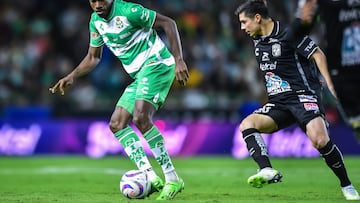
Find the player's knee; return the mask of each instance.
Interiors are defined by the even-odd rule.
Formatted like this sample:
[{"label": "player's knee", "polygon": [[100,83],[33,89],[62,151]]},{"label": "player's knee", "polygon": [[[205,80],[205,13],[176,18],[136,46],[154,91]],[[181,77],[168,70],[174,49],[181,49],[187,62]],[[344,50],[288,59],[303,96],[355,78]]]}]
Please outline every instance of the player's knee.
[{"label": "player's knee", "polygon": [[150,119],[146,116],[142,115],[134,115],[133,120],[132,120],[135,126],[143,133],[147,131],[147,130],[151,128],[152,124]]},{"label": "player's knee", "polygon": [[312,142],[314,147],[317,149],[321,149],[325,147],[327,144],[329,140],[330,139],[326,139],[325,137],[323,138],[318,138]]},{"label": "player's knee", "polygon": [[251,128],[255,128],[255,124],[250,120],[248,119],[244,119],[241,123],[239,128],[241,132],[242,132],[246,130]]},{"label": "player's knee", "polygon": [[308,136],[312,142],[313,146],[317,149],[321,149],[321,148],[325,147],[330,140],[330,138],[325,130],[322,129],[324,128],[308,128],[307,133]]},{"label": "player's knee", "polygon": [[245,127],[246,126],[244,122],[241,122],[240,127],[239,125],[239,130],[242,132],[246,130],[247,129],[249,128]]},{"label": "player's knee", "polygon": [[114,133],[118,131],[127,127],[127,125],[123,124],[119,121],[111,119],[109,123],[109,127],[112,132]]}]

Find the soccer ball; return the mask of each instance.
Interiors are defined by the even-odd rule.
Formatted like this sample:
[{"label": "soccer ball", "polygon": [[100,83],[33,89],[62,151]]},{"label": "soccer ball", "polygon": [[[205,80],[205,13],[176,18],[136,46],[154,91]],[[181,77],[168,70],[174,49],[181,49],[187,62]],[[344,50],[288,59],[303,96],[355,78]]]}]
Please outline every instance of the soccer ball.
[{"label": "soccer ball", "polygon": [[146,173],[142,171],[138,170],[130,170],[125,173],[121,178],[120,183],[120,190],[122,194],[126,197],[130,199],[141,199],[146,197],[149,193],[151,188],[151,184]]}]

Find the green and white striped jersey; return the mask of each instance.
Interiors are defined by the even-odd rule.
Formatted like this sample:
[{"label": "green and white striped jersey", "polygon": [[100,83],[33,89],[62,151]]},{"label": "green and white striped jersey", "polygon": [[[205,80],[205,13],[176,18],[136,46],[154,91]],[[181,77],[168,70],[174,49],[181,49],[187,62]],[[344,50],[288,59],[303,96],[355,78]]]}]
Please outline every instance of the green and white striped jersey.
[{"label": "green and white striped jersey", "polygon": [[[108,19],[101,18],[95,11],[91,16],[89,25],[90,37],[90,46],[95,47],[99,47],[105,44],[122,63],[125,70],[132,78],[138,72],[145,63],[163,63],[167,65],[171,65],[175,63],[172,55],[163,42],[152,27],[155,21],[156,13],[155,11],[145,8],[141,5],[120,0],[114,0]],[[158,61],[146,61],[151,58],[154,58]]]}]

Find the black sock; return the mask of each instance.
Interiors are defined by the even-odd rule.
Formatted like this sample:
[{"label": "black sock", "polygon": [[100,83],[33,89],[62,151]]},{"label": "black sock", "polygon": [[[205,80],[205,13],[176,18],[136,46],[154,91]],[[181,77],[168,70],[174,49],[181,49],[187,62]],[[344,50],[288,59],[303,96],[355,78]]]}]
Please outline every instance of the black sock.
[{"label": "black sock", "polygon": [[347,186],[351,184],[351,183],[348,177],[346,169],[344,164],[342,155],[337,146],[333,144],[331,140],[327,143],[327,145],[321,149],[318,149],[318,150],[328,166],[335,174],[338,178],[339,178],[341,187]]},{"label": "black sock", "polygon": [[247,148],[250,154],[250,155],[258,165],[260,169],[262,169],[266,167],[272,167],[272,166],[269,159],[267,148],[263,139],[260,133],[257,129],[252,128],[242,131],[243,137],[247,145]]}]

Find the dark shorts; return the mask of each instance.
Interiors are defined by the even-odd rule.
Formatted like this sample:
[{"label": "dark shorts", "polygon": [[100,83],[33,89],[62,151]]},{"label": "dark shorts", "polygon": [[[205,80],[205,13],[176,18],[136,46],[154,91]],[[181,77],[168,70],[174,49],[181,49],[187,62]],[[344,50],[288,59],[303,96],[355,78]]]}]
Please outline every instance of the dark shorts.
[{"label": "dark shorts", "polygon": [[313,119],[320,116],[324,118],[324,109],[321,103],[321,99],[314,95],[298,95],[293,97],[289,98],[284,101],[271,100],[262,107],[254,112],[255,113],[266,115],[270,116],[275,122],[278,126],[278,130],[285,128],[293,124],[297,123],[305,133],[306,131],[306,125]]}]

